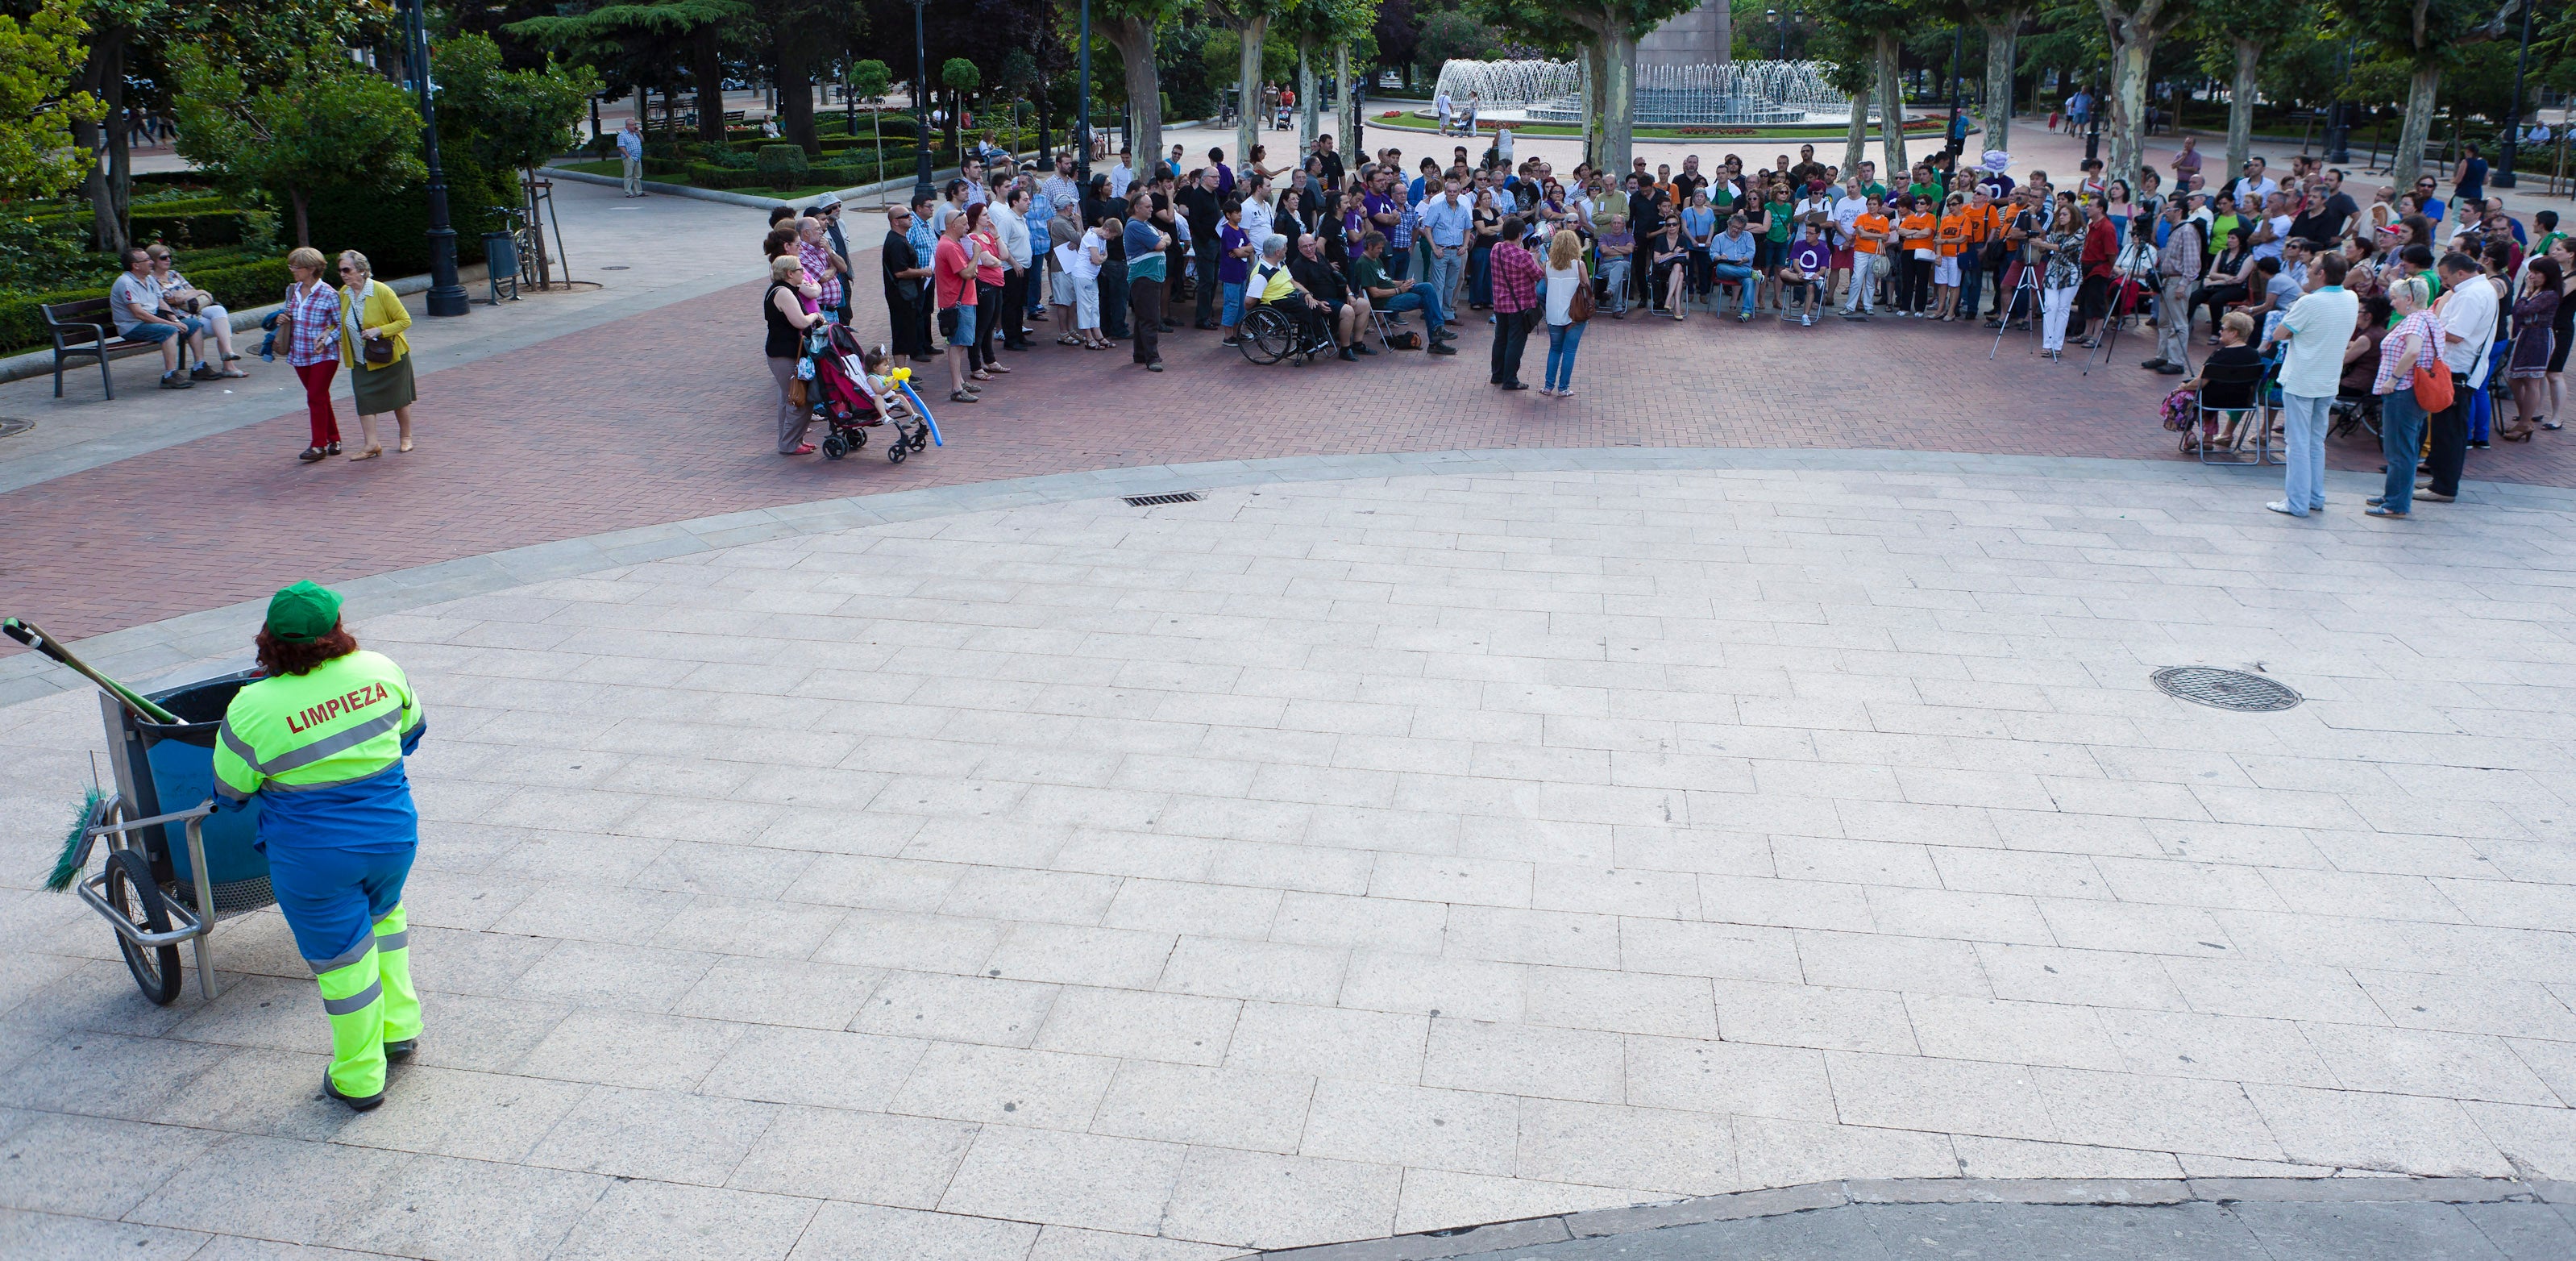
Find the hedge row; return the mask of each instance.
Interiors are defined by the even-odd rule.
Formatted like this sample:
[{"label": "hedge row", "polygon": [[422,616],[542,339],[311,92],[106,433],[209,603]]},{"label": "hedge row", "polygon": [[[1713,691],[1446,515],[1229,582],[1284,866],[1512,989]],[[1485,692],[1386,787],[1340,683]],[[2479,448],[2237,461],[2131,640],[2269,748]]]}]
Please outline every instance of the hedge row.
[{"label": "hedge row", "polygon": [[[683,175],[696,187],[720,190],[769,190],[777,187],[772,177],[756,170],[741,170],[693,162],[667,174]],[[885,168],[875,163],[816,163],[810,165],[794,186],[829,184],[838,187],[854,187],[876,182],[886,177],[881,173]]]},{"label": "hedge row", "polygon": [[130,216],[132,237],[140,243],[158,238],[181,250],[239,243],[243,240],[250,222],[250,213],[239,210],[209,208],[171,212],[160,207],[134,211]]},{"label": "hedge row", "polygon": [[[214,294],[227,309],[246,310],[278,301],[292,277],[283,260],[269,259],[204,270],[188,269],[185,274],[192,283]],[[51,347],[51,337],[40,306],[106,297],[108,289],[104,287],[30,295],[0,294],[0,346],[12,351]]]}]

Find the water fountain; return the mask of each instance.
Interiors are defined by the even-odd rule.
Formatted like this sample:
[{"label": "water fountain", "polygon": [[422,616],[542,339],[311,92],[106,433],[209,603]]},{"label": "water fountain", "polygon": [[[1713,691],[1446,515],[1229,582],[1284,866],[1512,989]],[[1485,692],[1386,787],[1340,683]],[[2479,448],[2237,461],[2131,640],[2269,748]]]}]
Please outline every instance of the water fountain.
[{"label": "water fountain", "polygon": [[[1803,60],[1639,67],[1633,122],[1650,126],[1731,125],[1748,126],[1847,121],[1854,102],[1828,84],[1822,63]],[[1572,62],[1451,60],[1444,64],[1437,84],[1462,112],[1471,91],[1478,96],[1479,121],[1523,121],[1579,125],[1584,116],[1581,70]]]}]

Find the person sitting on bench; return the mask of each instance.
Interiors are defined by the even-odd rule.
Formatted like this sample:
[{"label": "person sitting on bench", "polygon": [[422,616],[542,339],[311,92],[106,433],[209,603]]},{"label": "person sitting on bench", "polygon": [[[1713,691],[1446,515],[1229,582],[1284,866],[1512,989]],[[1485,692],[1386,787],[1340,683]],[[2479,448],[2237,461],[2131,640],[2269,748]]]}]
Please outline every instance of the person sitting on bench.
[{"label": "person sitting on bench", "polygon": [[[220,375],[204,358],[204,322],[196,317],[163,312],[163,290],[152,275],[148,250],[136,246],[125,253],[128,270],[115,281],[109,292],[109,314],[120,335],[129,341],[158,343],[165,367],[159,383],[165,389],[189,389],[195,380],[217,379]],[[182,345],[194,351],[198,365],[191,375],[180,373]]]}]

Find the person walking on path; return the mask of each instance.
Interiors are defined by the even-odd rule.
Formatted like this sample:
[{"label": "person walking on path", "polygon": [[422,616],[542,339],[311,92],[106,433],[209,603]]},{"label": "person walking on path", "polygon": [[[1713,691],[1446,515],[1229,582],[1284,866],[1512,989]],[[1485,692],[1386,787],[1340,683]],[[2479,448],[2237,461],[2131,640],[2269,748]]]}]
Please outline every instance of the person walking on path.
[{"label": "person walking on path", "polygon": [[1574,309],[1577,294],[1588,289],[1590,280],[1583,265],[1581,239],[1574,231],[1561,229],[1555,234],[1549,248],[1545,275],[1544,318],[1547,327],[1548,349],[1541,395],[1561,398],[1572,396],[1571,375],[1589,312],[1579,319]]},{"label": "person walking on path", "polygon": [[623,177],[623,196],[631,198],[645,196],[642,186],[643,178],[644,140],[636,120],[630,117],[616,137],[616,145],[621,158]]},{"label": "person walking on path", "polygon": [[919,310],[924,304],[924,285],[931,272],[928,259],[916,254],[908,234],[915,212],[899,206],[887,207],[888,230],[881,246],[881,269],[891,331],[891,352],[924,362],[931,357],[923,332],[927,326]]},{"label": "person walking on path", "polygon": [[288,361],[304,390],[310,421],[310,446],[297,457],[308,464],[342,452],[331,386],[339,367],[339,292],[324,278],[328,260],[316,249],[298,246],[286,258],[292,280],[285,293],[281,315],[282,332],[288,345]]},{"label": "person walking on path", "polygon": [[343,288],[341,299],[341,361],[349,365],[355,406],[366,448],[347,457],[354,462],[382,456],[383,448],[377,440],[374,418],[389,412],[396,418],[399,453],[413,450],[411,406],[416,399],[416,379],[405,332],[413,320],[391,287],[373,279],[367,257],[355,250],[342,252],[338,268]]},{"label": "person walking on path", "polygon": [[1154,373],[1165,371],[1159,352],[1159,336],[1163,327],[1162,308],[1169,237],[1154,225],[1153,195],[1140,189],[1129,199],[1130,213],[1123,230],[1128,266],[1127,270],[1131,316],[1133,361]]},{"label": "person walking on path", "polygon": [[778,390],[776,423],[779,454],[789,456],[811,453],[815,449],[803,441],[812,417],[809,408],[796,404],[793,396],[805,333],[822,320],[821,313],[807,310],[807,302],[816,298],[820,291],[794,254],[783,254],[771,260],[772,280],[762,301],[766,329],[765,354]]},{"label": "person walking on path", "polygon": [[2289,344],[2278,375],[2286,428],[2285,497],[2265,505],[2273,512],[2300,518],[2323,509],[2324,442],[2329,408],[2337,395],[2346,349],[2352,340],[2359,313],[2357,297],[2342,287],[2348,265],[2340,252],[2329,252],[2316,259],[2309,272],[2310,291],[2289,309],[2266,341]]},{"label": "person walking on path", "polygon": [[269,863],[269,882],[301,956],[315,977],[330,1030],[331,1055],[322,1090],[358,1112],[381,1104],[389,1061],[410,1058],[423,1031],[422,1009],[410,973],[404,887],[418,848],[418,821],[403,764],[426,733],[425,714],[403,672],[385,656],[362,650],[341,623],[341,596],[307,581],[276,592],[253,644],[264,678],[246,685],[229,701],[213,750],[213,790],[218,810],[260,801],[257,840]]},{"label": "person walking on path", "polygon": [[2399,324],[2383,338],[2372,392],[2380,399],[2381,439],[2387,467],[2381,495],[2369,499],[2366,515],[2385,518],[2404,518],[2410,515],[2419,451],[2424,438],[2426,414],[2411,388],[2416,373],[2447,374],[2438,352],[2443,339],[2440,319],[2427,309],[2429,285],[2422,277],[2408,276],[2392,282],[2387,290]]},{"label": "person walking on path", "polygon": [[1491,383],[1509,392],[1529,389],[1519,378],[1520,365],[1537,307],[1536,287],[1543,274],[1539,261],[1521,244],[1525,224],[1517,214],[1503,220],[1501,240],[1492,249],[1490,259],[1495,317],[1495,329],[1491,358]]}]

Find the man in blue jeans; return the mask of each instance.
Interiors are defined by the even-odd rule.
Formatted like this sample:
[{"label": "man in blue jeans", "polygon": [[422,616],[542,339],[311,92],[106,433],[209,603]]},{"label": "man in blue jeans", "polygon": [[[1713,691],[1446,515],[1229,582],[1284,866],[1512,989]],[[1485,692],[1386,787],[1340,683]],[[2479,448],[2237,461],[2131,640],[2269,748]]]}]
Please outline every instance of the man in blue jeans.
[{"label": "man in blue jeans", "polygon": [[1730,216],[1727,230],[1711,242],[1712,274],[1717,282],[1736,281],[1739,286],[1741,304],[1738,316],[1739,323],[1751,321],[1757,290],[1752,267],[1756,246],[1755,238],[1746,231],[1747,221],[1742,214]]},{"label": "man in blue jeans", "polygon": [[1423,282],[1406,282],[1388,277],[1384,264],[1388,243],[1384,233],[1372,231],[1364,237],[1364,253],[1352,265],[1355,282],[1377,311],[1423,310],[1429,329],[1428,354],[1455,355],[1455,349],[1447,343],[1456,337],[1446,328],[1447,316],[1440,299],[1430,284]]},{"label": "man in blue jeans", "polygon": [[1425,275],[1434,292],[1446,303],[1457,293],[1466,261],[1473,222],[1472,206],[1461,194],[1456,179],[1442,181],[1420,208],[1418,230],[1429,242],[1431,257]]},{"label": "man in blue jeans", "polygon": [[[194,380],[217,380],[220,375],[205,359],[203,336],[209,325],[198,317],[175,314],[162,308],[162,288],[151,272],[147,250],[135,248],[127,250],[128,271],[114,282],[109,292],[110,316],[124,339],[157,343],[165,366],[159,385],[166,389],[189,389]],[[192,376],[180,371],[190,350],[198,361]]]}]

